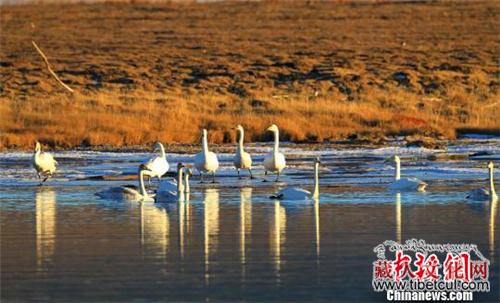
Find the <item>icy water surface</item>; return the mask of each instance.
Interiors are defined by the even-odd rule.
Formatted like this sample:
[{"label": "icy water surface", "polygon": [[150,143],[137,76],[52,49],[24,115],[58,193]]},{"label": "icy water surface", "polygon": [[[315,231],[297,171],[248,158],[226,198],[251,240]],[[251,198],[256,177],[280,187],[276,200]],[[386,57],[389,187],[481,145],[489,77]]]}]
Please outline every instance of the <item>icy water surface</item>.
[{"label": "icy water surface", "polygon": [[[250,148],[257,166],[255,180],[238,180],[231,166],[231,154],[220,154],[222,167],[216,184],[201,184],[194,178],[189,202],[162,205],[118,202],[99,199],[93,194],[114,185],[131,183],[135,181],[105,181],[87,178],[91,176],[133,174],[137,165],[150,155],[142,153],[55,152],[60,165],[59,173],[44,186],[38,187],[28,153],[0,153],[1,301],[171,301],[178,300],[215,301],[385,301],[385,295],[373,292],[371,284],[372,263],[376,258],[373,248],[385,240],[423,239],[430,243],[474,243],[492,263],[490,276],[491,290],[489,294],[474,294],[478,301],[499,302],[499,244],[497,210],[492,215],[490,203],[467,202],[464,197],[469,189],[486,185],[486,160],[491,159],[499,166],[500,141],[471,139],[457,142],[444,152],[393,147],[377,149],[339,149],[334,146],[317,151],[304,150],[289,144],[285,149],[289,166],[280,183],[263,182],[261,161],[267,148],[255,145]],[[321,197],[319,202],[281,202],[270,200],[269,195],[287,184],[312,188],[312,159],[320,154],[323,162],[320,173]],[[402,156],[402,175],[418,177],[430,184],[427,193],[391,193],[385,190],[393,175],[392,165],[384,160],[396,152]],[[168,154],[171,166],[178,161],[191,162],[190,155]],[[490,154],[466,157],[483,150]]]}]

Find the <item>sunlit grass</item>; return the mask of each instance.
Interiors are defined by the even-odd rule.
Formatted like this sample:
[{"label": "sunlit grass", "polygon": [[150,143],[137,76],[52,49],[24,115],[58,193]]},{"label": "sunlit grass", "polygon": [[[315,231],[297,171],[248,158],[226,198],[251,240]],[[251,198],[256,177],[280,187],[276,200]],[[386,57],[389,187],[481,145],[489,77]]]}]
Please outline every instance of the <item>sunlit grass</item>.
[{"label": "sunlit grass", "polygon": [[[2,86],[0,92],[0,148],[31,148],[36,139],[54,147],[143,145],[159,140],[165,143],[198,143],[200,128],[208,128],[211,143],[235,142],[235,132],[230,129],[239,123],[246,128],[246,140],[257,141],[271,139],[265,129],[272,123],[279,125],[283,140],[318,142],[341,139],[356,135],[374,138],[395,135],[414,135],[455,138],[457,130],[498,133],[500,112],[497,57],[499,20],[496,16],[500,8],[497,2],[433,2],[427,3],[315,2],[309,3],[298,1],[283,5],[278,2],[186,4],[171,3],[153,4],[82,4],[43,6],[25,5],[2,7],[0,44],[1,50]],[[37,40],[61,78],[77,92],[72,95],[65,93],[51,77],[31,45],[31,39]]]}]

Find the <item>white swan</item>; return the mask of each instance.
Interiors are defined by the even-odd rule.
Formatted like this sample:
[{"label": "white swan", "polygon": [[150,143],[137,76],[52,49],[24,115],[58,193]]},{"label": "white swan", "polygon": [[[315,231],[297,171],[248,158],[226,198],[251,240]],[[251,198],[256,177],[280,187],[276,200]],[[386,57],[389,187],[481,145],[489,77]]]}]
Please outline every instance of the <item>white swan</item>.
[{"label": "white swan", "polygon": [[388,189],[392,191],[418,191],[423,192],[428,184],[416,178],[401,178],[400,173],[400,158],[394,155],[393,160],[395,163],[395,181],[388,185]]},{"label": "white swan", "polygon": [[244,139],[244,130],[242,126],[241,125],[237,125],[236,129],[238,134],[239,134],[238,144],[236,154],[234,160],[234,165],[236,168],[238,173],[238,177],[240,177],[240,169],[248,169],[248,170],[250,174],[250,178],[253,179],[252,170],[251,172],[252,163],[252,159],[249,153],[245,152],[244,149],[243,143]]},{"label": "white swan", "polygon": [[183,163],[178,163],[177,168],[177,178],[176,182],[168,180],[169,181],[165,180],[161,182],[156,192],[156,202],[171,202],[176,201],[183,200],[184,196],[185,186],[183,182],[184,181],[183,174],[185,166]]},{"label": "white swan", "polygon": [[301,200],[318,199],[319,195],[319,167],[320,161],[317,157],[314,162],[314,190],[312,194],[308,191],[301,188],[291,187],[286,188],[280,191],[274,195],[269,198],[284,200]]},{"label": "white swan", "polygon": [[277,172],[277,177],[275,181],[279,181],[279,176],[282,170],[285,168],[286,164],[285,156],[279,152],[279,130],[277,126],[273,124],[266,130],[274,133],[274,147],[273,151],[267,154],[264,159],[265,174],[267,175],[267,172]]},{"label": "white swan", "polygon": [[189,167],[185,167],[184,172],[184,194],[188,195],[190,192],[190,190],[189,179],[192,174],[192,172],[190,168]]},{"label": "white swan", "polygon": [[465,198],[478,201],[489,201],[491,202],[499,200],[495,190],[493,172],[494,168],[494,164],[490,161],[488,164],[489,176],[489,190],[484,188],[478,188],[473,190],[469,192],[468,196]]},{"label": "white swan", "polygon": [[[56,167],[58,163],[53,157],[50,153],[45,152],[41,152],[41,145],[37,140],[34,154],[32,159],[32,163],[37,172],[37,175],[40,181],[40,185],[48,179],[56,171]],[[44,179],[42,181],[41,178],[43,175]]]},{"label": "white swan", "polygon": [[146,190],[144,183],[144,170],[142,165],[140,165],[138,171],[139,186],[130,185],[126,185],[117,187],[113,187],[95,194],[100,197],[100,198],[118,200],[150,202],[154,201],[154,195],[149,195]]},{"label": "white swan", "polygon": [[201,179],[201,183],[203,183],[203,173],[212,173],[213,178],[211,182],[215,183],[215,173],[219,166],[218,160],[216,154],[208,150],[207,135],[207,130],[203,128],[202,133],[202,151],[195,155],[195,167],[200,173]]},{"label": "white swan", "polygon": [[169,165],[167,161],[164,146],[159,141],[155,145],[154,151],[159,151],[159,155],[151,158],[147,161],[143,163],[145,170],[144,175],[150,178],[157,177],[161,183],[161,178],[164,174],[168,172],[169,168]]}]

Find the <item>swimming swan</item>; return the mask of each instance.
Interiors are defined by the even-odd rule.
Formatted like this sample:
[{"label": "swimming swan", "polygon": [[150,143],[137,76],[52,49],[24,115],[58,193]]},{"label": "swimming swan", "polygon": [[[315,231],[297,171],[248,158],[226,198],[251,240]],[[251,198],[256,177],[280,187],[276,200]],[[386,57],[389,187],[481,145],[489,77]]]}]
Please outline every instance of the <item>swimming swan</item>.
[{"label": "swimming swan", "polygon": [[252,170],[251,172],[252,163],[252,159],[249,153],[245,152],[244,149],[243,143],[244,139],[244,130],[242,126],[241,125],[237,125],[236,129],[238,134],[239,134],[238,144],[236,154],[234,158],[234,165],[236,168],[238,173],[238,177],[240,177],[240,169],[248,169],[248,170],[250,174],[250,178],[253,179]]},{"label": "swimming swan", "polygon": [[184,170],[184,193],[189,195],[190,191],[189,179],[192,174],[192,172],[190,168],[189,167],[185,167]]},{"label": "swimming swan", "polygon": [[264,159],[265,175],[268,171],[277,173],[277,177],[275,181],[279,181],[279,176],[282,170],[285,168],[286,164],[285,156],[279,152],[279,130],[277,126],[273,124],[266,130],[274,133],[274,147],[273,151],[267,154]]},{"label": "swimming swan", "polygon": [[[179,173],[179,165],[183,170],[181,173],[181,177],[183,177],[183,183],[181,183],[180,187],[180,191],[184,193],[190,193],[189,178],[192,174],[192,170],[181,163],[178,163],[178,175]],[[157,192],[172,192],[174,193],[178,191],[178,182],[175,180],[163,180],[160,184],[159,189],[158,187]]]},{"label": "swimming swan", "polygon": [[392,191],[418,191],[423,192],[428,184],[416,178],[400,178],[400,158],[394,155],[393,160],[395,163],[395,181],[390,184],[389,185],[388,189]]},{"label": "swimming swan", "polygon": [[320,159],[316,158],[314,162],[314,191],[312,194],[308,191],[301,188],[291,187],[286,188],[280,191],[274,195],[269,198],[275,199],[286,200],[301,200],[318,199],[319,195],[319,171]]},{"label": "swimming swan", "polygon": [[113,187],[103,191],[96,193],[96,195],[103,199],[124,200],[128,201],[147,202],[152,202],[155,195],[149,195],[145,189],[144,180],[144,173],[145,173],[143,165],[140,165],[138,171],[139,186],[130,185],[126,185],[117,187]]},{"label": "swimming swan", "polygon": [[[32,159],[32,163],[37,172],[37,175],[40,181],[40,185],[48,179],[56,171],[56,167],[58,163],[53,157],[50,153],[45,152],[41,152],[41,145],[37,140],[34,154]],[[45,179],[41,180],[41,178],[43,175]]]},{"label": "swimming swan", "polygon": [[156,192],[156,202],[171,202],[181,200],[184,198],[185,187],[183,175],[184,170],[185,166],[183,163],[178,163],[177,168],[177,179],[175,183],[175,181],[165,180],[161,182]]},{"label": "swimming swan", "polygon": [[493,162],[490,161],[488,164],[489,176],[489,190],[484,188],[478,188],[473,190],[469,192],[468,196],[465,198],[478,201],[488,201],[492,202],[494,201],[498,201],[498,197],[495,190],[493,174],[494,166]]},{"label": "swimming swan", "polygon": [[157,177],[160,183],[161,182],[161,178],[164,174],[168,172],[169,168],[169,165],[167,161],[164,146],[158,141],[155,145],[154,151],[159,151],[159,155],[151,158],[147,161],[143,163],[145,170],[144,175],[150,177],[150,178]]},{"label": "swimming swan", "polygon": [[218,160],[216,154],[208,150],[207,135],[207,130],[203,128],[202,133],[202,151],[195,155],[195,167],[200,173],[201,179],[201,183],[203,183],[203,173],[212,173],[213,178],[211,183],[215,183],[215,173],[219,166]]}]

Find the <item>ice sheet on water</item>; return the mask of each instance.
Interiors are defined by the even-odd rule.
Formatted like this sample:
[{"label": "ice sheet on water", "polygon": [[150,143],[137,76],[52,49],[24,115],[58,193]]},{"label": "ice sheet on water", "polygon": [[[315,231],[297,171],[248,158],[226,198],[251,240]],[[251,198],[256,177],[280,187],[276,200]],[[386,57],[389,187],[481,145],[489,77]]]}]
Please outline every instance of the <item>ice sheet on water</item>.
[{"label": "ice sheet on water", "polygon": [[467,139],[496,139],[500,140],[500,136],[496,135],[488,134],[477,134],[472,133],[468,134],[464,134],[460,137]]},{"label": "ice sheet on water", "polygon": [[492,154],[496,154],[496,155],[500,154],[500,139],[494,138],[496,139],[482,140],[460,140],[455,143],[448,146],[447,152],[454,153],[460,153],[469,154],[477,152],[488,152]]},{"label": "ice sheet on water", "polygon": [[[312,159],[317,156],[322,156],[321,175],[322,183],[365,185],[390,182],[395,169],[387,157],[397,154],[402,158],[402,176],[416,177],[426,181],[450,179],[451,180],[482,180],[487,177],[487,171],[482,161],[471,161],[466,158],[455,160],[442,159],[434,161],[429,160],[427,156],[444,152],[423,148],[395,145],[378,148],[357,147],[351,148],[335,145],[323,145],[321,150],[311,150],[308,146],[288,144],[280,149],[286,154],[288,166],[281,178],[287,184],[312,184]],[[99,184],[110,184],[109,181],[85,181],[76,179],[92,176],[115,175],[130,175],[136,173],[137,165],[150,158],[154,153],[78,151],[53,152],[60,164],[57,173],[51,181],[62,185],[89,184],[93,182]],[[38,182],[31,161],[32,153],[22,152],[0,153],[0,185],[21,185],[31,186]],[[470,155],[471,153],[487,151],[488,155],[481,155],[475,158],[499,159],[500,151],[500,139],[466,139],[453,142],[445,152],[449,153]],[[219,153],[220,168],[217,174],[225,184],[239,186],[232,163],[234,155],[230,153]],[[254,162],[253,172],[260,178],[264,177],[262,161],[265,153],[272,149],[269,144],[251,144],[246,148],[252,155]],[[175,171],[175,163],[180,162],[193,164],[193,154],[168,153],[167,158],[171,167],[170,172]],[[262,182],[253,182],[252,186],[260,187]],[[249,172],[243,171],[242,175],[247,176]],[[195,176],[199,173],[194,169]],[[267,177],[270,181],[274,176]]]}]

